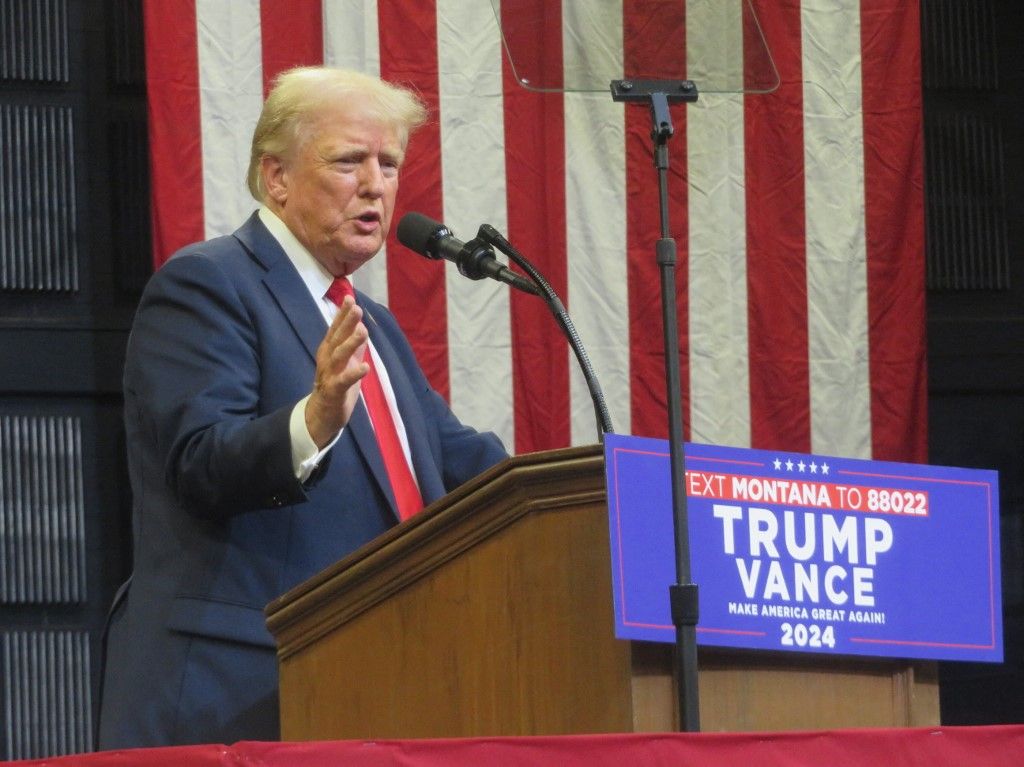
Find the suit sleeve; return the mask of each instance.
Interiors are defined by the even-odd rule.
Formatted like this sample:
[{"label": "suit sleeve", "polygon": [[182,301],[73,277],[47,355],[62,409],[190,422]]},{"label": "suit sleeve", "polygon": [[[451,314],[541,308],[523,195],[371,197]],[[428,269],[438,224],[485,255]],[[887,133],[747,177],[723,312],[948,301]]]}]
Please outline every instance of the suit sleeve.
[{"label": "suit sleeve", "polygon": [[200,255],[180,255],[166,263],[150,282],[140,304],[129,343],[125,372],[126,406],[133,407],[146,435],[145,449],[157,451],[158,462],[164,466],[166,484],[181,505],[200,517],[217,518],[262,508],[301,502],[306,495],[293,473],[288,424],[293,401],[268,412],[261,400],[261,362],[253,309],[243,298],[234,281],[214,262]]},{"label": "suit sleeve", "polygon": [[433,403],[434,417],[439,426],[442,450],[442,476],[446,491],[451,491],[507,457],[507,453],[500,439],[493,432],[480,432],[461,423],[451,410],[443,398],[431,388],[428,395]]}]

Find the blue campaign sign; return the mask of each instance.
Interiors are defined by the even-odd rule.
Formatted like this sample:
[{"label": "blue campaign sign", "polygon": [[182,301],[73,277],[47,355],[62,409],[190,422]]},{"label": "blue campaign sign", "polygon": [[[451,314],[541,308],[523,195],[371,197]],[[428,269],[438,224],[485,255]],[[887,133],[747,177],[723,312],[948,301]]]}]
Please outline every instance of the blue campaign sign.
[{"label": "blue campaign sign", "polygon": [[[692,578],[699,587],[700,616],[697,631],[699,644],[758,649],[913,658],[999,662],[1003,659],[999,554],[998,476],[996,472],[692,444],[685,445],[685,466]],[[676,581],[669,454],[667,441],[607,434],[605,444],[616,632],[620,638],[675,642],[668,601],[668,586]]]}]

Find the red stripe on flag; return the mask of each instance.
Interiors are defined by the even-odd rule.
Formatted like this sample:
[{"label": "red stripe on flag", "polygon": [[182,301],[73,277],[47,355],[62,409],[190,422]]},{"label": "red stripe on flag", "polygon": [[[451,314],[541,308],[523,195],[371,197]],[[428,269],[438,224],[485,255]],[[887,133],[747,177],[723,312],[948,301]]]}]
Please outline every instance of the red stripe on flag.
[{"label": "red stripe on flag", "polygon": [[[503,57],[504,124],[506,163],[508,238],[540,270],[557,294],[568,304],[564,137],[565,133],[564,104],[562,94],[541,94],[525,90],[516,81],[507,58]],[[543,309],[536,298],[512,290],[511,295],[515,452],[521,453],[570,445],[570,417],[568,346],[549,312]],[[542,20],[539,35],[509,40],[518,63],[522,57],[540,57],[544,65],[529,69],[547,72],[553,88],[562,83],[562,22],[560,5],[537,0],[529,17]],[[507,17],[508,9],[504,9],[503,27],[516,20]],[[527,13],[519,2],[516,15]]]},{"label": "red stripe on flag", "polygon": [[404,329],[432,386],[446,398],[450,398],[446,293],[443,263],[434,263],[414,255],[398,244],[394,236],[397,221],[407,211],[414,210],[440,221],[443,213],[438,68],[436,11],[433,3],[408,3],[397,0],[379,0],[378,13],[382,78],[411,88],[419,94],[431,112],[431,120],[413,135],[401,174],[401,190],[388,244],[388,304]]},{"label": "red stripe on flag", "polygon": [[265,97],[276,76],[281,72],[292,67],[308,65],[318,65],[323,63],[323,43],[322,0],[261,0],[260,9],[262,56],[263,92]]},{"label": "red stripe on flag", "polygon": [[923,155],[919,12],[918,3],[895,3],[890,0],[861,0],[861,18],[869,329],[871,388],[872,452],[874,459],[925,462],[927,458],[927,390],[925,334]]},{"label": "red stripe on flag", "polygon": [[[803,94],[801,48],[801,13],[799,1],[757,2],[758,17],[780,77],[779,90],[767,95],[750,95],[745,98],[745,116],[749,372],[752,447],[810,452],[811,436],[806,265],[806,236],[804,196]],[[746,47],[762,43],[748,37]]]},{"label": "red stripe on flag", "polygon": [[[628,301],[629,305],[631,434],[662,438],[669,437],[660,270],[656,260],[655,245],[661,234],[658,174],[652,163],[652,121],[648,104],[630,105],[625,109]],[[624,0],[624,71],[632,78],[685,78],[685,2],[672,9],[676,16],[667,19],[664,4],[658,4],[660,16],[650,13],[650,0]],[[688,247],[688,209],[686,131],[686,105],[672,106],[671,111],[675,138],[669,140],[669,229],[677,244],[676,285],[684,436],[689,433],[688,316],[688,272],[686,255]]]},{"label": "red stripe on flag", "polygon": [[178,0],[152,0],[143,4],[152,190],[153,264],[157,268],[176,250],[184,245],[204,239],[203,175],[198,80],[198,62],[195,2]]}]

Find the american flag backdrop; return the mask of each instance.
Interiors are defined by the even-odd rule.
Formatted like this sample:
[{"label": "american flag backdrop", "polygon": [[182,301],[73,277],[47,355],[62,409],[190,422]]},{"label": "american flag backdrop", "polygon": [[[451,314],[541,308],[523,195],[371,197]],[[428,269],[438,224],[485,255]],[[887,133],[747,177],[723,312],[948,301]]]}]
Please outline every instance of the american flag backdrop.
[{"label": "american flag backdrop", "polygon": [[[770,95],[702,95],[697,104],[672,106],[670,216],[679,249],[678,294],[686,438],[697,442],[919,462],[926,461],[923,163],[918,3],[905,0],[757,0],[753,2],[782,83]],[[418,90],[435,118],[412,138],[394,221],[412,209],[444,222],[466,241],[483,221],[492,224],[535,263],[567,305],[601,382],[617,432],[659,437],[667,436],[659,281],[653,246],[660,232],[648,109],[613,102],[608,93],[539,94],[520,88],[503,53],[499,28],[489,0],[146,0],[145,11],[156,264],[184,244],[234,230],[256,207],[244,186],[250,139],[264,93],[277,71],[298,64],[328,63],[374,73]],[[393,233],[386,250],[354,276],[357,285],[389,306],[404,327],[428,376],[465,422],[497,432],[516,453],[597,441],[588,388],[544,303],[494,282],[468,282],[449,264],[430,262],[396,244]],[[618,43],[583,52],[569,22],[583,0],[552,0],[543,48],[564,61],[605,56],[610,71],[633,71],[645,65],[642,36],[651,0],[590,0],[588,4],[625,30]],[[740,0],[680,0],[680,12],[694,13]]]}]

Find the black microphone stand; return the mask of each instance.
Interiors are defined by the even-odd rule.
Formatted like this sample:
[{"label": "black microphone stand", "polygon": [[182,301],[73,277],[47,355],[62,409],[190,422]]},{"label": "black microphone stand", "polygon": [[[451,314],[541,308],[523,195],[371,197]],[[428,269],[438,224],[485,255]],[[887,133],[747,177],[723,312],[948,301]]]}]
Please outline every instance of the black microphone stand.
[{"label": "black microphone stand", "polygon": [[661,236],[656,245],[656,256],[660,269],[668,413],[672,496],[677,582],[669,587],[671,613],[676,632],[677,685],[680,730],[687,732],[700,732],[696,631],[699,615],[697,586],[691,579],[685,473],[675,272],[677,248],[669,230],[668,189],[669,157],[667,143],[674,132],[669,107],[670,102],[695,102],[699,93],[693,81],[665,80],[616,80],[611,82],[612,100],[626,102],[645,102],[649,104],[653,123],[654,164],[658,174]]},{"label": "black microphone stand", "polygon": [[566,337],[576,357],[587,384],[595,411],[597,423],[598,440],[603,443],[603,436],[607,433],[614,433],[611,419],[604,396],[591,363],[573,322],[561,301],[551,286],[535,267],[520,253],[492,226],[485,223],[478,230],[477,238],[497,248],[526,273],[538,289],[534,292],[543,298]]}]

